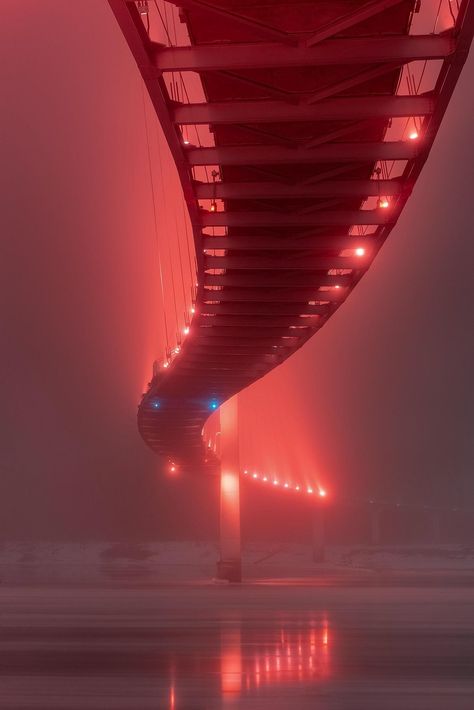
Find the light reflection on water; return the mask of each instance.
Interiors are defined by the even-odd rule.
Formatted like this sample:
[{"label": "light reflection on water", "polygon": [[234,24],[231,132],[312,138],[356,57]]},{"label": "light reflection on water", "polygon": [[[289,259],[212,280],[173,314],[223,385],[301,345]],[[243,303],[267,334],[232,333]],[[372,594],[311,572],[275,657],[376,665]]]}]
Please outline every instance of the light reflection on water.
[{"label": "light reflection on water", "polygon": [[[319,615],[317,619],[312,617],[303,622],[295,622],[282,620],[266,624],[257,629],[250,623],[236,620],[223,624],[216,639],[218,686],[214,690],[220,695],[224,707],[241,697],[254,697],[267,688],[288,685],[312,684],[327,680],[331,674],[330,661],[331,639],[330,625],[326,614],[323,618]],[[173,665],[169,696],[169,710],[179,710],[186,705],[181,705],[179,696],[180,681],[186,683],[186,667],[182,668],[183,676],[180,680],[180,665],[179,661]]]},{"label": "light reflection on water", "polygon": [[399,710],[404,707],[413,710],[473,710],[474,626],[472,586],[421,587],[323,589],[299,588],[258,594],[252,589],[224,595],[194,587],[177,591],[173,588],[111,593],[94,590],[13,590],[0,586],[2,609],[0,704],[1,710],[119,710],[320,710]]},{"label": "light reflection on water", "polygon": [[330,673],[330,635],[328,622],[326,618],[322,623],[309,622],[306,628],[286,626],[280,626],[265,634],[263,640],[254,639],[247,641],[245,631],[240,628],[221,629],[221,689],[223,695],[236,695],[249,691],[253,691],[263,686],[311,682],[327,679]]}]

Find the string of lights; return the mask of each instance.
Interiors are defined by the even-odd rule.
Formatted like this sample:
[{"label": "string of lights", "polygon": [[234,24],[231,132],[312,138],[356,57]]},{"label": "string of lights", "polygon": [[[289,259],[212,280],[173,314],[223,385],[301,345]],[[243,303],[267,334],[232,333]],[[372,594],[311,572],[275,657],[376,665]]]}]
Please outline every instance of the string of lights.
[{"label": "string of lights", "polygon": [[315,495],[325,499],[327,494],[325,490],[320,487],[304,486],[299,484],[295,484],[285,479],[286,480],[280,481],[277,477],[269,475],[261,474],[257,472],[251,472],[247,469],[244,469],[242,473],[245,476],[265,484],[267,483],[271,486],[280,487],[286,490],[309,495]]},{"label": "string of lights", "polygon": [[[434,511],[474,513],[474,508],[459,506],[443,506],[414,502],[376,498],[363,498],[358,496],[350,497],[338,497],[336,498],[331,497],[331,506],[353,507],[358,507],[365,506],[370,507]],[[293,492],[321,498],[328,498],[327,491],[319,486],[308,486],[293,483],[286,477],[281,478],[270,474],[265,474],[247,469],[244,469],[242,473],[243,477],[256,483],[268,484],[269,486]]]}]

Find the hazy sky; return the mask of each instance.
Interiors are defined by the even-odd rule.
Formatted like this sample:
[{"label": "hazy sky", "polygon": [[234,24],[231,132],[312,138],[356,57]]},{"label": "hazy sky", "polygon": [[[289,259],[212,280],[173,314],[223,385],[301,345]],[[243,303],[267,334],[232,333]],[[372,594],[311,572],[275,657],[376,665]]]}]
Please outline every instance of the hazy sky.
[{"label": "hazy sky", "polygon": [[[0,25],[2,200],[0,215],[2,239],[2,386],[0,530],[1,538],[143,537],[213,531],[215,524],[216,487],[213,481],[164,482],[157,474],[157,461],[137,435],[135,419],[138,399],[162,344],[155,248],[146,156],[141,83],[132,59],[105,0],[84,0],[80,3],[26,0],[11,4]],[[470,56],[430,157],[403,215],[369,273],[324,330],[287,363],[240,396],[244,463],[288,471],[323,483],[334,496],[383,495],[426,501],[474,501],[473,272],[474,243],[472,227],[474,59]]]}]

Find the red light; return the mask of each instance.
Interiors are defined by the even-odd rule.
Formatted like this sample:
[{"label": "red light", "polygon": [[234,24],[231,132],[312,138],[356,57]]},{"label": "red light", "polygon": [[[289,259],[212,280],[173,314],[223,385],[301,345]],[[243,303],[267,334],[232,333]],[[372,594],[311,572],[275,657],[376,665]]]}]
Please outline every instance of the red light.
[{"label": "red light", "polygon": [[319,489],[319,493],[320,497],[325,497],[326,495],[326,491],[323,489]]},{"label": "red light", "polygon": [[309,494],[312,494],[313,493],[313,489],[309,487],[307,490],[308,495]]},{"label": "red light", "polygon": [[215,202],[212,202],[210,208],[210,212],[216,212],[217,210],[217,206]]},{"label": "red light", "polygon": [[170,362],[167,361],[163,362],[162,366],[163,368],[167,368],[169,367],[169,363]]},{"label": "red light", "polygon": [[221,476],[221,494],[224,493],[227,500],[235,498],[238,493],[238,479],[233,472],[223,472]]},{"label": "red light", "polygon": [[417,131],[416,130],[412,130],[414,131],[410,132],[409,136],[408,136],[410,140],[414,140],[418,139],[419,135]]},{"label": "red light", "polygon": [[278,485],[278,480],[274,479],[276,480],[273,480],[273,485]]},{"label": "red light", "polygon": [[296,491],[300,491],[300,487],[298,484],[295,488]]},{"label": "red light", "polygon": [[361,257],[365,255],[365,249],[361,247],[357,247],[359,248],[356,248],[355,253],[357,256]]},{"label": "red light", "polygon": [[190,328],[187,326],[183,328],[183,334],[185,335],[189,334]]},{"label": "red light", "polygon": [[285,488],[289,488],[289,484],[287,483],[285,483],[284,486]]},{"label": "red light", "polygon": [[388,198],[380,198],[378,201],[378,207],[384,209],[389,207],[389,201],[386,199]]},{"label": "red light", "polygon": [[221,683],[224,696],[238,697],[241,691],[242,677],[243,675],[241,666],[242,662],[241,657],[241,647],[233,640],[231,640],[228,647],[221,653]]},{"label": "red light", "polygon": [[256,473],[254,473],[253,476],[254,479],[257,479],[258,478],[258,474]]},{"label": "red light", "polygon": [[268,480],[268,479],[265,475],[262,480],[265,482],[269,481]]}]

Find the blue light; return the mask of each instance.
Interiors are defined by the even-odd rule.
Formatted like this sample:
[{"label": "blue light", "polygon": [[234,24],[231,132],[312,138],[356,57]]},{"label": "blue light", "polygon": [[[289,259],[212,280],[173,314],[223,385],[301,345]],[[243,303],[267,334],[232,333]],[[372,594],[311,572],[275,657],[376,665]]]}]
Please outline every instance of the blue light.
[{"label": "blue light", "polygon": [[156,399],[151,401],[151,408],[155,409],[159,409],[160,407],[160,401]]},{"label": "blue light", "polygon": [[211,400],[209,407],[211,410],[215,410],[219,407],[219,403],[215,400]]}]

